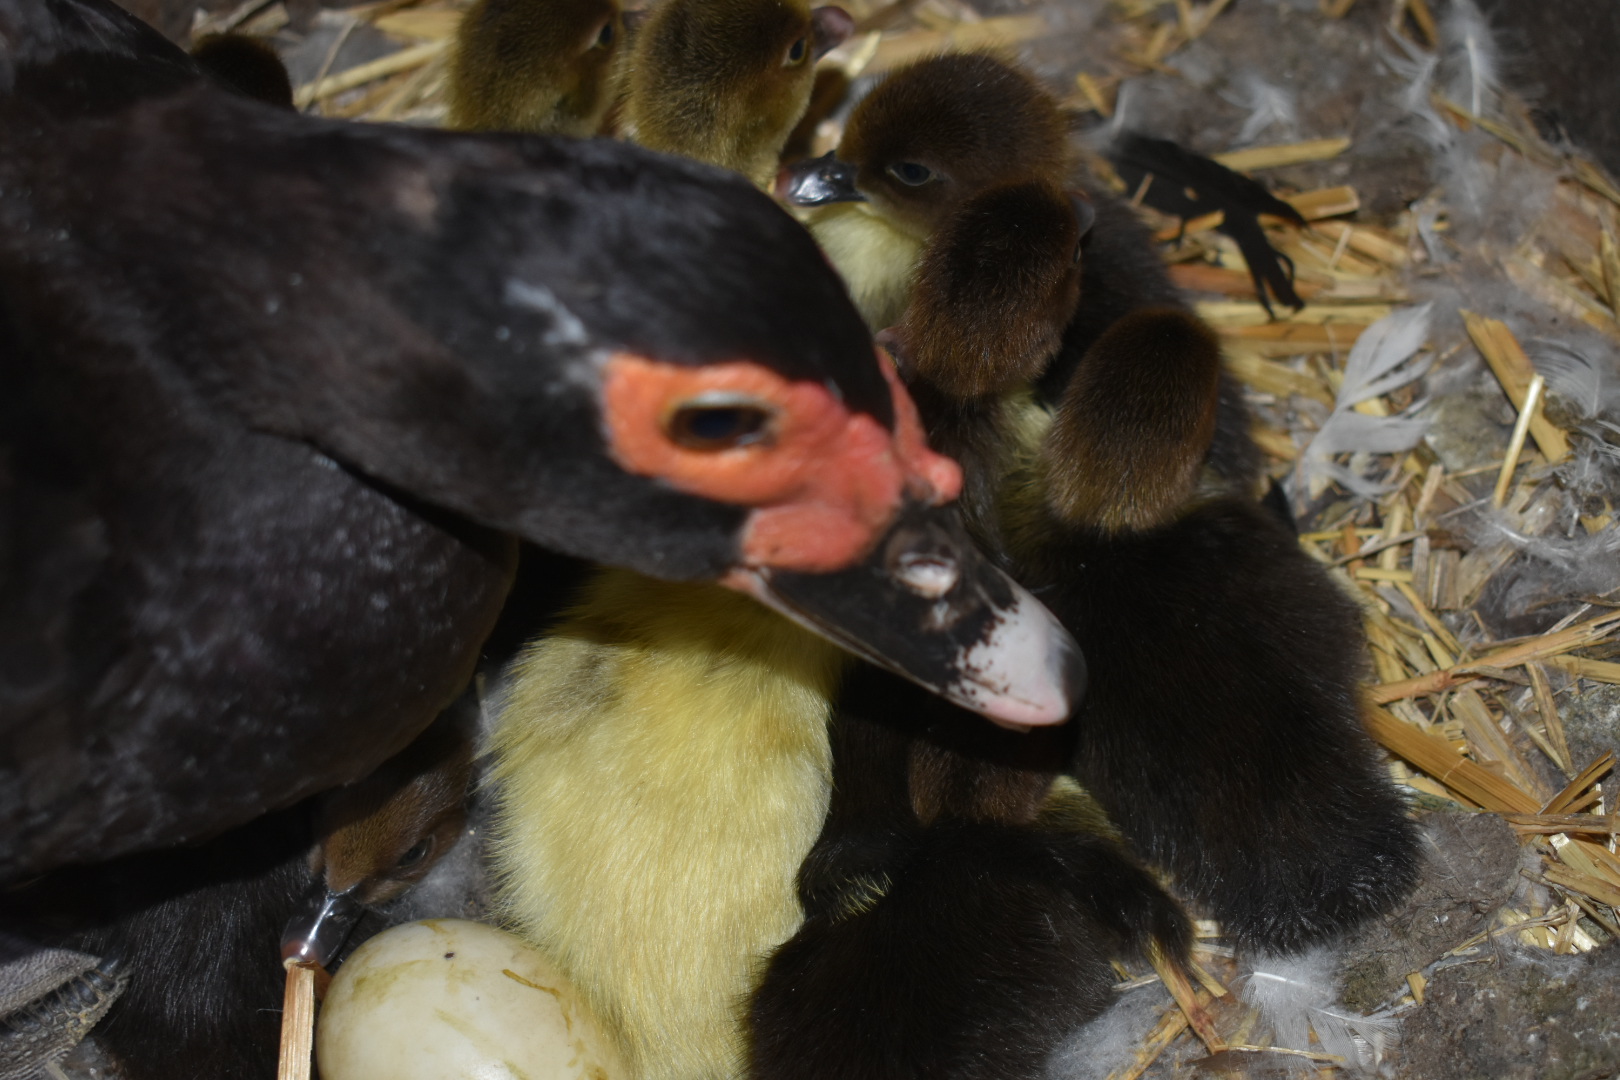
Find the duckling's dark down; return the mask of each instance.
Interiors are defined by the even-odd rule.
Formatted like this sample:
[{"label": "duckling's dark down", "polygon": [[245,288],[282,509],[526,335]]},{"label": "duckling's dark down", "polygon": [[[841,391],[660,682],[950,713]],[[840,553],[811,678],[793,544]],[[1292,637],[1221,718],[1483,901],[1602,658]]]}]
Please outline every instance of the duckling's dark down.
[{"label": "duckling's dark down", "polygon": [[[202,836],[363,774],[408,742],[463,686],[510,583],[515,537],[666,578],[725,580],[757,595],[786,590],[799,617],[827,624],[825,597],[895,576],[843,569],[869,555],[891,569],[905,552],[876,542],[906,503],[938,502],[955,492],[956,467],[926,450],[908,400],[874,359],[868,334],[809,239],[765,197],[737,180],[621,145],[484,138],[313,121],[202,86],[189,60],[93,0],[0,1],[0,422],[7,462],[0,721],[0,880]],[[945,686],[962,673],[972,645],[899,630],[877,643],[874,622],[845,636]],[[1029,673],[1050,705],[1063,699],[1061,660]],[[748,439],[766,421],[774,440]]]},{"label": "duckling's dark down", "polygon": [[289,109],[294,108],[294,93],[289,73],[272,46],[263,40],[239,34],[218,34],[203,38],[192,47],[191,56],[206,74],[222,85],[255,100]]},{"label": "duckling's dark down", "polygon": [[1190,940],[1190,927],[1177,905],[1108,833],[1107,824],[1074,794],[1051,792],[1063,740],[1059,730],[1034,733],[1035,742],[1012,733],[964,728],[971,716],[943,703],[941,709],[886,673],[868,667],[850,677],[832,727],[834,789],[826,825],[798,877],[805,924],[772,957],[751,1004],[750,1076],[761,1080],[953,1077],[965,1080],[1022,1080],[1043,1075],[1047,1058],[1067,1036],[1110,1004],[1116,979],[1110,960],[1156,948],[1179,957]]}]

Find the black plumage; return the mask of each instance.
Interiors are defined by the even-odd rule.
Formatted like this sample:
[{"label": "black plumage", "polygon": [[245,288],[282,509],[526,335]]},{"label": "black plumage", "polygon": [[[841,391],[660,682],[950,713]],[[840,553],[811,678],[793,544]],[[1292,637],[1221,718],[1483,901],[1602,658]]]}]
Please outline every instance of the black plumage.
[{"label": "black plumage", "polygon": [[[99,0],[0,3],[0,407],[5,413],[0,528],[0,880],[204,836],[364,774],[416,734],[464,686],[511,582],[516,539],[673,579],[721,578],[760,594],[771,570],[821,572],[856,563],[908,503],[943,501],[955,471],[923,448],[872,352],[869,334],[809,238],[762,194],[716,171],[613,144],[467,136],[315,121],[210,89],[190,59]],[[713,363],[792,394],[756,408],[789,418],[808,399],[820,418],[876,434],[869,456],[828,464],[797,502],[725,488],[662,420],[665,409],[702,409]],[[760,540],[758,520],[799,507],[802,536],[841,544],[820,556]],[[889,578],[887,570],[818,583],[796,574],[796,609],[814,620],[818,596]],[[928,651],[935,686],[959,673],[972,641]],[[790,467],[823,468],[804,453]]]},{"label": "black plumage", "polygon": [[1413,829],[1357,717],[1361,668],[1359,613],[1266,508],[1237,497],[1221,497],[1190,508],[1172,522],[1142,532],[1112,533],[1049,519],[1044,540],[1016,560],[1019,577],[1036,589],[1087,649],[1093,675],[1087,697],[1070,722],[1078,729],[1074,772],[1142,856],[1171,872],[1177,891],[1200,905],[1241,943],[1261,949],[1293,950],[1326,940],[1392,907],[1415,882],[1417,859]]},{"label": "black plumage", "polygon": [[125,986],[91,1036],[117,1064],[121,1080],[269,1080],[276,1075],[285,976],[278,944],[289,929],[308,930],[302,915],[310,897],[335,897],[346,904],[340,933],[321,935],[335,955],[358,922],[350,948],[388,923],[377,909],[400,896],[452,848],[464,821],[470,776],[471,727],[477,706],[466,697],[404,750],[360,782],[261,818],[200,845],[135,855],[90,867],[71,867],[0,895],[0,922],[40,944],[69,948],[111,961]]}]

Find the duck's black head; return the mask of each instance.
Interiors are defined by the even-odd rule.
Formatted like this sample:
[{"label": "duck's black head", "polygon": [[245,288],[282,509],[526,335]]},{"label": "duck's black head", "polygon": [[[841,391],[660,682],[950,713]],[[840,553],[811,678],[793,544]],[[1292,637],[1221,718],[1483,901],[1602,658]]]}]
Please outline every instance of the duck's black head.
[{"label": "duck's black head", "polygon": [[[19,256],[50,279],[77,322],[104,320],[104,334],[247,428],[303,442],[366,480],[550,548],[672,579],[717,579],[763,597],[777,575],[820,578],[794,587],[793,614],[825,629],[834,620],[816,599],[871,584],[878,607],[904,555],[879,544],[906,508],[938,507],[956,496],[960,470],[927,448],[910,402],[809,236],[767,197],[736,176],[619,144],[465,135],[314,121],[199,86],[139,100],[114,116],[52,118],[25,98],[0,99],[0,121],[13,153],[0,168]],[[1021,723],[1061,720],[1075,681],[1073,650],[1033,603],[1000,604],[981,579],[995,573],[963,549],[951,577],[986,613],[982,620],[895,624],[887,641],[842,639],[946,692],[970,683],[977,708]],[[1008,634],[1035,634],[1013,663]],[[873,572],[837,580],[866,560]]]}]

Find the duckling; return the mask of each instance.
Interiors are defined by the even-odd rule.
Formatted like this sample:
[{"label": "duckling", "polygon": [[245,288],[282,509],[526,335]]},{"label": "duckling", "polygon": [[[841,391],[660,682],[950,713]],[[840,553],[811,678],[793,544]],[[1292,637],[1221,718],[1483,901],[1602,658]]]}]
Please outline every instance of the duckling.
[{"label": "duckling", "polygon": [[[1017,580],[1036,591],[1081,641],[1093,679],[1073,720],[1073,773],[1117,825],[1133,851],[1171,873],[1180,893],[1205,908],[1242,944],[1270,950],[1297,950],[1348,930],[1396,903],[1414,880],[1416,861],[1411,828],[1357,718],[1361,638],[1356,608],[1298,548],[1288,527],[1253,498],[1244,413],[1223,373],[1219,342],[1211,330],[1181,306],[1149,306],[1152,294],[1133,301],[1083,349],[1085,296],[1106,230],[1099,216],[1081,252],[1081,300],[1030,400],[1008,395],[1028,370],[1006,364],[988,381],[969,355],[932,365],[909,343],[928,341],[938,357],[954,356],[943,342],[975,340],[970,308],[958,327],[948,306],[910,309],[899,331],[914,354],[908,366],[926,416],[953,415],[932,402],[935,398],[999,437],[993,538]],[[927,299],[952,275],[950,260],[926,259],[914,295]],[[1041,403],[1039,389],[1056,375],[1066,379],[1052,406]],[[1002,404],[990,419],[970,410],[987,393]],[[1041,292],[1029,293],[1030,318],[1039,321]],[[1173,792],[1164,799],[1142,799],[1149,790]],[[972,266],[971,247],[953,262]],[[1062,313],[1046,307],[1048,326]]]},{"label": "duckling", "polygon": [[466,130],[503,130],[577,136],[596,135],[615,97],[614,74],[626,27],[617,0],[479,0],[464,16],[458,28],[451,59],[448,89],[450,127]]},{"label": "duckling", "polygon": [[502,139],[314,121],[203,86],[190,60],[96,0],[0,1],[0,297],[0,383],[8,560],[0,593],[0,672],[0,881],[205,837],[364,774],[405,745],[465,684],[510,584],[516,539],[671,579],[719,581],[766,600],[988,713],[1051,720],[1067,711],[1073,654],[1059,630],[1030,656],[994,631],[994,608],[1015,606],[1011,585],[981,564],[954,563],[960,589],[989,596],[982,618],[920,632],[891,623],[870,589],[935,589],[936,536],[915,524],[939,515],[959,485],[956,465],[926,449],[913,408],[813,243],[770,199],[740,181],[624,145]]},{"label": "duckling", "polygon": [[893,353],[924,416],[931,444],[963,464],[963,510],[978,539],[994,548],[996,494],[1010,451],[1008,397],[1030,386],[1054,359],[1078,303],[1084,238],[1094,220],[1090,200],[1069,195],[1039,180],[993,186],[964,200],[930,239],[918,261],[901,320],[877,336]]},{"label": "duckling", "polygon": [[913,274],[927,240],[963,201],[994,185],[1031,179],[1066,188],[1075,162],[1066,140],[1067,125],[1055,100],[1025,73],[985,54],[953,54],[917,62],[888,75],[852,110],[838,148],[827,157],[793,166],[783,175],[778,189],[789,204],[812,209],[805,216],[812,231],[845,280],[863,316],[875,330],[894,325],[904,311]]},{"label": "duckling", "polygon": [[314,882],[282,933],[281,957],[312,961],[328,967],[361,915],[394,901],[422,879],[459,840],[466,823],[477,705],[470,690],[405,749],[361,782],[326,793],[317,800],[313,824],[317,840],[307,860]]},{"label": "duckling", "polygon": [[654,10],[639,33],[630,60],[624,112],[627,133],[636,142],[651,149],[687,156],[738,172],[768,191],[773,183],[784,144],[808,106],[814,78],[814,61],[848,37],[854,21],[842,9],[830,6],[811,8],[802,0],[666,0]]},{"label": "duckling", "polygon": [[359,916],[401,895],[449,851],[463,822],[470,777],[471,729],[460,705],[369,777],[195,847],[140,855],[92,868],[75,868],[5,896],[0,908],[9,924],[25,926],[36,936],[97,955],[116,956],[127,987],[92,1034],[126,1080],[193,1075],[267,1079],[275,1075],[284,975],[276,941],[286,941],[300,957],[330,964]]},{"label": "duckling", "polygon": [[[1007,394],[1028,392],[1041,408],[1055,408],[1083,356],[1111,326],[1135,310],[1186,308],[1135,213],[1080,168],[1068,141],[1066,123],[1056,99],[1028,74],[989,54],[969,53],[928,58],[893,72],[853,109],[838,149],[831,156],[784,170],[778,193],[800,209],[871,326],[898,328],[893,339],[918,338],[912,357],[940,357],[912,377],[929,430],[947,452],[962,454],[1000,427],[1017,426],[1016,411],[1003,411]],[[1018,259],[1056,274],[1068,230],[1038,254],[1028,248],[1035,221],[1023,223],[1011,207],[962,211],[989,190],[1016,184],[1038,184],[1048,191],[1069,191],[1081,237],[1077,255],[1079,299],[1062,328],[1039,307],[1042,287],[1020,284],[1006,295],[1021,297],[1001,319],[990,308],[998,302],[988,283]],[[980,317],[992,326],[1044,326],[1044,340],[1027,339],[1023,380],[1008,379],[997,396],[955,382],[980,369],[951,360],[951,341],[973,342],[980,349],[997,335],[976,329]],[[1247,435],[1247,415],[1237,383],[1223,375],[1217,395],[1217,434],[1208,451],[1209,472],[1233,491],[1247,490],[1258,478],[1258,454]],[[950,305],[975,304],[973,316],[953,318]],[[980,478],[992,475],[968,469],[968,489],[973,492]],[[969,399],[977,401],[967,422],[958,415]],[[929,386],[940,377],[951,383],[932,391]],[[942,241],[925,257],[936,234]],[[1008,239],[989,239],[1000,228]],[[1051,349],[1054,330],[1062,341]]]},{"label": "duckling", "polygon": [[[1389,909],[1412,887],[1417,867],[1414,832],[1358,718],[1362,641],[1358,609],[1302,551],[1287,526],[1254,500],[1230,494],[1191,499],[1166,519],[1142,529],[1130,527],[1143,508],[1129,500],[1115,502],[1071,479],[1051,484],[1014,537],[1016,574],[1060,614],[1092,661],[1088,695],[1073,718],[1077,739],[1073,772],[1118,826],[1135,852],[1172,874],[1177,892],[1203,907],[1240,944],[1270,951],[1294,951],[1330,939]],[[1048,474],[1087,459],[1086,438],[1065,430],[1096,418],[1095,409],[1060,410],[1040,461]],[[1171,467],[1154,487],[1171,490],[1179,471]]]},{"label": "duckling", "polygon": [[287,69],[272,46],[262,40],[240,34],[217,34],[204,37],[192,47],[190,54],[203,71],[217,82],[250,98],[291,110],[295,107],[293,87]]},{"label": "duckling", "polygon": [[1106,821],[1081,792],[1053,783],[1054,752],[1061,744],[959,723],[966,714],[930,700],[879,670],[867,668],[850,675],[833,724],[834,791],[824,830],[798,876],[805,921],[772,957],[750,1002],[749,1078],[769,1080],[834,1076],[856,1078],[959,1077],[965,1080],[1029,1080],[1046,1075],[1047,1058],[1074,1030],[1112,1004],[1115,958],[1156,951],[1180,957],[1191,939],[1189,923],[1176,902],[1125,852]]}]

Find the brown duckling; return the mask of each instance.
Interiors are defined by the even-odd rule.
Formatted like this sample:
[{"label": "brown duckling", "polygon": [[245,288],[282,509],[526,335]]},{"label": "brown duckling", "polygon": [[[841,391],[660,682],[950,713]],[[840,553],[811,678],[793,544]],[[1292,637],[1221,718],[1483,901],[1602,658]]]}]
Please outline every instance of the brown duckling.
[{"label": "brown duckling", "polygon": [[228,33],[206,36],[196,43],[190,51],[192,59],[214,80],[248,97],[290,110],[294,108],[294,93],[288,71],[273,47],[264,40],[240,34]]},{"label": "brown duckling", "polygon": [[467,130],[505,130],[576,136],[596,135],[615,96],[614,74],[624,35],[624,20],[617,0],[478,0],[459,24],[450,66],[449,91],[449,127]]},{"label": "brown duckling", "polygon": [[1067,125],[1054,98],[1025,73],[986,54],[955,54],[924,60],[894,72],[870,92],[851,113],[838,149],[825,158],[796,165],[783,176],[778,189],[791,205],[814,208],[806,216],[812,231],[844,278],[868,324],[879,330],[898,321],[906,305],[913,273],[928,239],[966,199],[993,186],[1033,179],[1059,189],[1069,186],[1075,160],[1067,142]]},{"label": "brown duckling", "polygon": [[840,7],[811,7],[802,0],[666,0],[654,10],[638,34],[630,60],[624,116],[629,137],[647,148],[687,156],[739,172],[767,190],[774,180],[783,146],[809,103],[816,60],[847,37],[854,22]]},{"label": "brown duckling", "polygon": [[[1008,395],[1020,374],[1011,366],[987,382],[970,352],[936,363],[912,354],[913,387],[935,436],[939,417],[967,417],[986,391],[1001,402],[1002,474],[995,481],[999,551],[1019,581],[1037,592],[1081,642],[1092,672],[1088,692],[1072,719],[1073,771],[1138,854],[1172,873],[1177,890],[1217,918],[1238,941],[1257,948],[1292,950],[1323,941],[1389,909],[1408,889],[1417,866],[1412,831],[1357,717],[1362,641],[1355,607],[1299,549],[1287,524],[1253,498],[1243,411],[1224,376],[1218,340],[1209,328],[1180,306],[1153,306],[1154,293],[1110,303],[1122,311],[1094,338],[1086,325],[1088,283],[1102,277],[1118,289],[1131,275],[1108,275],[1107,227],[1100,215],[1082,248],[1081,300],[1031,400]],[[957,326],[949,307],[912,307],[899,328],[909,342],[931,341],[940,359],[953,355],[944,341],[972,341],[973,327]],[[946,265],[924,259],[915,297],[931,296]],[[928,321],[927,334],[909,328],[914,317]],[[970,489],[973,458],[962,454]],[[1147,790],[1172,793],[1149,801]]]},{"label": "brown duckling", "polygon": [[[854,108],[835,154],[785,171],[779,191],[789,203],[805,208],[810,227],[844,277],[862,313],[873,327],[897,327],[910,381],[931,436],[944,451],[961,455],[999,428],[1018,425],[997,400],[1027,388],[1042,407],[1055,407],[1087,349],[1126,315],[1144,309],[1186,310],[1145,230],[1132,211],[1080,168],[1068,140],[1066,123],[1056,99],[1029,75],[988,54],[955,54],[927,59],[894,72]],[[1068,294],[1032,282],[996,289],[990,281],[1017,281],[1015,265],[1058,282],[1067,233],[1037,234],[1035,220],[1003,199],[960,214],[994,188],[1026,184],[1069,193],[1082,235],[1077,249],[1079,298],[1066,322],[1054,318],[1044,297],[1067,298]],[[1216,436],[1207,451],[1209,473],[1231,490],[1245,490],[1256,481],[1258,465],[1239,388],[1229,378],[1219,377]],[[1023,372],[988,394],[1002,370],[952,355],[956,349],[980,352],[1000,341],[1003,363]],[[977,484],[971,467],[964,476],[970,494]]]},{"label": "brown duckling", "polygon": [[1099,809],[1067,780],[1053,781],[1064,739],[992,730],[947,705],[941,708],[881,671],[865,667],[846,682],[832,727],[834,785],[828,819],[797,880],[806,921],[772,957],[750,1002],[749,1077],[753,1080],[807,1080],[833,1076],[855,1080],[1032,1080],[1046,1075],[1047,1058],[1074,1030],[1112,1004],[1117,977],[1112,960],[1151,952],[1180,957],[1191,939],[1189,923],[1177,904],[1127,852]]},{"label": "brown duckling", "polygon": [[282,935],[282,955],[328,965],[361,915],[389,903],[419,882],[458,841],[466,822],[477,706],[470,691],[405,749],[360,782],[331,791],[316,801],[314,824],[317,840],[307,859],[314,881],[301,903],[301,912],[290,919]]}]

